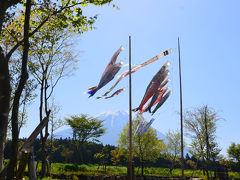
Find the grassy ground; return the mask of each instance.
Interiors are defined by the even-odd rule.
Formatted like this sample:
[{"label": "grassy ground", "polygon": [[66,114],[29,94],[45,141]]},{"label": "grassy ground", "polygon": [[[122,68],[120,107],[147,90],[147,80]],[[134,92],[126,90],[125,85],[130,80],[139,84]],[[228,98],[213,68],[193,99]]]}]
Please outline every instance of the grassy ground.
[{"label": "grassy ground", "polygon": [[[127,173],[127,168],[125,167],[119,167],[107,166],[106,171],[103,170],[102,165],[98,170],[98,165],[78,165],[68,164],[56,163],[52,163],[52,167],[51,170],[52,174],[58,174],[73,175],[71,174],[78,175],[126,175]],[[171,175],[168,168],[154,168],[150,167],[152,168],[145,168],[144,171],[144,175],[151,176],[156,176],[175,177],[180,177],[181,175],[181,169],[174,169],[172,175]],[[198,170],[194,172],[194,177],[198,177],[203,179],[207,179],[207,177],[203,175],[202,171]],[[238,172],[229,172],[229,178],[240,178],[240,173]],[[184,173],[186,177],[191,177],[193,171],[191,170],[185,170]],[[141,173],[141,169],[137,167],[135,167],[135,175],[140,175]],[[40,170],[41,165],[39,163],[38,167],[39,167],[37,171],[39,172]],[[212,176],[214,176],[214,174],[212,171]],[[46,180],[48,179],[47,177]]]}]

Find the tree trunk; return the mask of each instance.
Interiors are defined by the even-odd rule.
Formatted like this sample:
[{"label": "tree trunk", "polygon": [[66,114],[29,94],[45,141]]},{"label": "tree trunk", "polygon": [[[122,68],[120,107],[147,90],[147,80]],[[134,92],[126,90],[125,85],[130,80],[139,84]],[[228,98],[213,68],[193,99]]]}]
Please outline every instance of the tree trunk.
[{"label": "tree trunk", "polygon": [[86,148],[86,143],[82,142],[81,144],[80,142],[80,148],[79,146],[80,151],[79,154],[80,152],[81,164],[85,164],[86,160],[84,155],[83,152],[85,152]]},{"label": "tree trunk", "polygon": [[45,143],[46,145],[45,141],[46,143],[45,138],[43,138],[42,143],[42,153],[41,151],[42,157],[42,164],[41,173],[41,177],[45,177],[46,175],[46,150]]},{"label": "tree trunk", "polygon": [[172,172],[175,166],[175,161],[173,160],[170,166],[169,171],[172,176]]},{"label": "tree trunk", "polygon": [[[9,74],[8,61],[4,55],[4,53],[1,47],[0,48],[0,173],[3,168],[4,152],[5,142],[6,138],[8,121],[9,109],[10,98],[11,92],[10,79]],[[6,10],[7,10],[6,3],[8,1],[1,1],[0,12],[0,35],[2,32],[2,27],[5,16]]]},{"label": "tree trunk", "polygon": [[83,155],[82,151],[83,153],[83,146],[82,142],[79,146],[79,152],[81,163],[82,164],[84,164]]},{"label": "tree trunk", "polygon": [[27,65],[29,46],[29,26],[31,7],[31,0],[27,0],[26,5],[25,17],[24,26],[24,44],[22,60],[22,66],[20,80],[16,91],[14,95],[13,105],[12,114],[12,149],[10,163],[8,168],[7,179],[12,180],[14,176],[14,170],[17,164],[18,143],[18,138],[19,134],[18,129],[19,129],[18,124],[18,117],[19,103],[21,95],[25,85],[28,78]]},{"label": "tree trunk", "polygon": [[172,166],[169,171],[172,176],[172,169],[173,171]]},{"label": "tree trunk", "polygon": [[203,174],[205,177],[205,170],[203,166],[202,172],[203,170]]},{"label": "tree trunk", "polygon": [[37,160],[36,168],[36,172],[37,172],[39,163],[39,160]]},{"label": "tree trunk", "polygon": [[4,154],[4,150],[6,137],[7,131],[8,119],[10,103],[11,90],[10,81],[9,71],[8,66],[8,62],[3,53],[2,49],[0,47],[0,171],[2,170],[3,166]]},{"label": "tree trunk", "polygon": [[[42,147],[42,153],[41,151],[42,155],[42,166],[41,173],[41,177],[46,177],[47,160],[47,151],[46,142],[48,135],[49,134],[45,134],[45,136],[41,136],[42,138],[42,145],[41,149]],[[48,125],[49,124],[45,125],[48,126]]]},{"label": "tree trunk", "polygon": [[[9,70],[8,61],[10,57],[7,58],[4,54],[4,53],[1,47],[0,48],[0,173],[3,167],[4,151],[4,149],[7,131],[8,119],[10,103],[11,90],[10,81]],[[0,5],[1,3],[0,10],[0,34],[2,34],[3,25],[6,14],[6,10],[22,1],[20,0],[7,0],[9,1],[4,0],[0,0]],[[0,179],[1,177],[3,175],[0,175]]]},{"label": "tree trunk", "polygon": [[51,168],[50,164],[48,160],[46,160],[47,168],[47,173],[49,177],[53,176],[51,174]]},{"label": "tree trunk", "polygon": [[26,152],[28,153],[22,152],[22,155],[19,165],[16,177],[16,179],[23,179],[25,169],[28,162],[29,161],[30,153]]},{"label": "tree trunk", "polygon": [[[47,159],[48,155],[47,147],[46,142],[49,134],[48,131],[48,122],[45,127],[45,135],[44,133],[42,148],[43,146],[42,159],[42,177],[45,177],[47,175],[46,171],[46,167],[47,168],[49,172],[49,164]],[[43,85],[43,92],[41,93],[44,93],[42,97],[43,98],[44,96],[44,107],[45,113],[47,116],[48,112],[48,105],[47,100],[48,102],[47,94],[47,90],[48,86],[46,74],[47,74],[48,66],[47,64],[45,71],[44,69],[43,82],[44,82]],[[43,112],[43,109],[40,110]]]},{"label": "tree trunk", "polygon": [[78,143],[75,139],[75,149],[74,153],[75,157],[74,155],[75,159],[74,157],[75,160],[74,161],[75,165],[78,165],[79,163],[79,153],[78,155],[79,149],[79,144],[76,143]]},{"label": "tree trunk", "polygon": [[31,155],[29,159],[28,166],[29,176],[29,180],[36,180],[37,178],[36,174],[36,170],[34,160],[34,150],[32,145],[31,150]]},{"label": "tree trunk", "polygon": [[141,174],[143,177],[144,173],[144,162],[142,160],[141,165]]},{"label": "tree trunk", "polygon": [[[41,177],[45,177],[46,175],[46,145],[45,147],[46,143],[46,134],[44,137],[42,130],[40,134],[41,140],[41,158],[42,162],[41,171]],[[41,84],[40,99],[40,105],[39,109],[40,117],[40,123],[43,119],[43,98],[44,86],[44,82],[45,82],[43,77],[42,76]]]},{"label": "tree trunk", "polygon": [[[41,173],[41,177],[46,177],[47,160],[47,151],[46,142],[48,135],[49,134],[45,134],[44,138],[43,136],[41,136],[42,138],[42,153],[41,151],[42,155],[42,166]],[[45,126],[48,126],[48,122],[47,125]]]}]

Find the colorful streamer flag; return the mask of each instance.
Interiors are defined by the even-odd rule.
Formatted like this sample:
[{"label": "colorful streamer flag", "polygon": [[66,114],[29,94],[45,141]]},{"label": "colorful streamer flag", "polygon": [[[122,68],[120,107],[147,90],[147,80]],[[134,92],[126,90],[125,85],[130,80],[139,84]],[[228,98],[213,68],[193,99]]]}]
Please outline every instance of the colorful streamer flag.
[{"label": "colorful streamer flag", "polygon": [[102,75],[99,83],[98,86],[95,86],[88,89],[89,90],[91,90],[87,93],[91,95],[89,97],[93,96],[96,92],[112,80],[121,68],[123,65],[123,61],[118,62],[120,63],[115,64],[118,56],[123,49],[124,51],[124,47],[122,45],[114,54],[107,66]]},{"label": "colorful streamer flag", "polygon": [[155,108],[152,112],[152,115],[161,107],[171,94],[173,92],[169,91],[166,95],[164,95]]},{"label": "colorful streamer flag", "polygon": [[151,125],[155,119],[153,117],[148,124],[146,124],[145,128],[143,130],[140,135],[143,135],[148,129]]},{"label": "colorful streamer flag", "polygon": [[143,119],[139,124],[135,132],[134,137],[138,135],[140,133],[144,126],[145,122]]},{"label": "colorful streamer flag", "polygon": [[169,78],[166,80],[161,84],[159,89],[161,90],[169,81],[170,83],[170,78]]},{"label": "colorful streamer flag", "polygon": [[151,113],[151,110],[152,106],[153,106],[159,102],[162,98],[164,94],[169,88],[168,86],[164,88],[160,90],[160,89],[155,93],[151,101],[142,112],[139,113],[142,113],[148,111]]},{"label": "colorful streamer flag", "polygon": [[119,46],[121,47],[115,52],[107,66],[104,71],[101,77],[101,79],[104,75],[104,73],[105,75],[108,70],[109,72],[109,70],[116,62],[117,58],[121,51],[123,51],[125,48],[123,46]]},{"label": "colorful streamer flag", "polygon": [[153,96],[151,100],[148,104],[143,111],[139,112],[142,113],[148,111],[151,113],[151,107],[158,103],[161,99],[163,95],[166,91],[166,90],[170,89],[168,87],[164,89],[162,89],[170,80],[170,78],[169,78],[163,82],[160,86],[160,87],[157,91]]},{"label": "colorful streamer flag", "polygon": [[141,113],[143,111],[143,107],[146,102],[154,95],[159,88],[164,79],[168,76],[170,72],[167,70],[166,69],[170,64],[170,62],[166,62],[154,76],[150,82],[147,88],[143,98],[138,108],[136,108],[132,111],[138,111],[138,109]]},{"label": "colorful streamer flag", "polygon": [[[171,48],[161,53],[146,61],[139,65],[138,65],[135,67],[131,69],[131,73],[133,73],[137,71],[139,69],[153,62],[154,62],[159,59],[163,57],[168,55],[168,54],[172,53],[172,49]],[[128,75],[129,75],[129,71],[130,70],[126,71],[119,76],[117,81],[116,82],[110,89],[106,91],[106,93],[101,96],[98,96],[97,99],[99,99],[103,97],[108,95],[108,93],[110,93],[117,85],[122,79]]]},{"label": "colorful streamer flag", "polygon": [[[151,100],[152,101],[148,103],[148,104],[142,112],[139,113],[142,113],[148,111],[150,109],[151,111],[151,107],[158,103],[159,100],[160,102],[160,98],[161,98],[159,93],[161,92],[163,87],[170,81],[170,78],[166,78],[168,79],[166,80],[161,84],[159,89],[157,91],[153,96]],[[164,91],[162,94],[163,94],[166,92]]]},{"label": "colorful streamer flag", "polygon": [[105,99],[111,98],[117,95],[126,89],[124,88],[122,88],[114,92],[111,96],[105,97]]}]

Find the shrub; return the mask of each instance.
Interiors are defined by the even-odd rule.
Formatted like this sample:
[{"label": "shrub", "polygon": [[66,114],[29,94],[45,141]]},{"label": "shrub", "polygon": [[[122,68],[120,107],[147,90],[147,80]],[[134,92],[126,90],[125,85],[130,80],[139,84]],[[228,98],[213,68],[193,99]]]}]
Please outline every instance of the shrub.
[{"label": "shrub", "polygon": [[83,165],[78,166],[78,170],[81,171],[87,171],[88,169],[88,165],[83,164]]},{"label": "shrub", "polygon": [[77,165],[65,165],[64,168],[65,171],[78,171],[79,169]]}]

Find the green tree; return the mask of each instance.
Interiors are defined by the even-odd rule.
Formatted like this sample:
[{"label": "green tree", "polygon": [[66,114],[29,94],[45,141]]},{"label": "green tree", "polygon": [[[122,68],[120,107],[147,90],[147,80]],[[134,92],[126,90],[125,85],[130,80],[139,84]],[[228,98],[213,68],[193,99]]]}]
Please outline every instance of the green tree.
[{"label": "green tree", "polygon": [[180,132],[176,131],[170,131],[170,129],[166,135],[167,142],[164,150],[165,150],[164,156],[165,154],[166,159],[168,159],[171,163],[169,167],[169,171],[171,175],[172,173],[172,172],[175,167],[179,162],[180,164],[181,150],[181,136]]},{"label": "green tree", "polygon": [[[98,166],[97,171],[98,171],[100,166],[103,165],[104,153],[103,155],[100,151],[100,153],[96,153],[95,152],[94,157],[98,162]],[[103,167],[103,169],[104,169],[104,168]]]},{"label": "green tree", "polygon": [[[37,38],[32,39],[32,47],[30,52],[30,56],[29,67],[31,72],[38,83],[40,87],[39,97],[40,99],[39,111],[40,123],[43,119],[45,115],[46,117],[49,110],[51,110],[49,106],[49,100],[53,93],[56,86],[62,78],[68,76],[74,72],[77,61],[70,49],[73,49],[73,44],[67,42],[70,42],[70,36],[73,35],[65,30],[58,29],[51,27],[47,27],[37,34]],[[40,136],[42,141],[42,177],[46,176],[46,164],[47,150],[46,143],[48,136],[48,123],[45,129],[45,133],[41,132]]]},{"label": "green tree", "polygon": [[[83,114],[81,115],[73,115],[68,118],[65,118],[66,121],[68,125],[72,128],[73,132],[73,139],[75,143],[76,149],[80,154],[82,164],[83,163],[84,163],[82,154],[81,149],[81,148],[85,142],[86,143],[90,141],[97,142],[99,142],[98,138],[104,134],[105,132],[105,128],[103,128],[103,120],[99,120],[95,118],[91,117],[88,117],[88,115]],[[76,156],[76,160],[78,160],[77,157],[79,156]]]},{"label": "green tree", "polygon": [[98,160],[99,162],[97,170],[98,170],[101,164],[103,167],[103,169],[106,173],[106,169],[108,161],[110,154],[111,151],[110,150],[108,145],[107,145],[103,147],[100,153],[98,153],[94,154],[94,158]]},{"label": "green tree", "polygon": [[[92,28],[97,16],[89,17],[83,15],[82,10],[86,5],[92,4],[97,6],[101,6],[112,1],[113,0],[106,0],[100,1],[96,0],[90,1],[78,1],[73,0],[59,1],[34,1],[26,0],[28,1],[12,0],[0,0],[0,15],[0,69],[0,122],[0,170],[2,167],[4,144],[6,138],[9,112],[10,108],[11,84],[9,66],[10,68],[10,61],[17,49],[19,49],[22,45],[22,49],[21,70],[20,77],[17,83],[17,89],[14,95],[12,115],[12,137],[13,141],[12,156],[9,168],[9,179],[12,179],[17,160],[18,138],[19,133],[18,130],[18,117],[19,101],[28,78],[28,73],[27,66],[28,62],[29,38],[33,38],[36,33],[41,31],[44,26],[48,23],[48,26],[65,29],[67,28],[71,31],[75,32],[82,33]],[[24,20],[19,21],[14,17],[19,17],[19,13],[24,14]],[[36,16],[36,18],[32,18],[33,13],[36,13],[41,16]],[[42,21],[36,21],[37,17],[42,17]],[[9,43],[6,49],[4,46],[5,43]],[[21,9],[24,9],[26,7],[25,15]],[[24,29],[24,33],[21,33],[20,29]],[[19,7],[19,11],[15,10]],[[3,40],[7,38],[7,42]],[[5,176],[2,173],[1,176]]]},{"label": "green tree", "polygon": [[123,154],[120,148],[118,147],[116,148],[115,149],[111,151],[111,160],[113,163],[113,165],[117,166],[121,159],[121,157]]},{"label": "green tree", "polygon": [[232,143],[229,147],[227,151],[229,157],[232,162],[236,163],[237,167],[240,168],[240,144],[238,144]]},{"label": "green tree", "polygon": [[[49,116],[50,135],[50,137],[46,142],[46,148],[47,146],[49,150],[47,156],[47,158],[45,159],[49,160],[49,167],[51,167],[47,169],[51,171],[52,156],[54,152],[58,150],[61,147],[57,146],[54,146],[54,141],[56,141],[56,139],[54,139],[54,135],[55,131],[64,125],[65,125],[65,121],[56,116],[58,115],[61,108],[59,107],[61,106],[56,105],[53,97],[52,101],[50,109],[51,109],[51,112]],[[48,173],[51,174],[51,172]]]},{"label": "green tree", "polygon": [[201,160],[205,166],[203,169],[204,173],[207,172],[208,179],[209,179],[209,175],[208,171],[210,163],[213,163],[214,166],[216,166],[216,160],[221,150],[218,145],[216,141],[216,133],[217,123],[220,119],[217,115],[217,113],[212,109],[206,106],[201,107],[193,109],[194,110],[188,110],[185,114],[184,116],[185,128],[187,131],[187,135],[191,138],[192,142],[190,146],[193,152],[195,152],[194,155],[197,159]]},{"label": "green tree", "polygon": [[62,155],[65,159],[65,163],[68,163],[69,158],[73,155],[74,152],[71,150],[67,148],[64,148],[61,153],[61,157]]},{"label": "green tree", "polygon": [[[156,130],[150,127],[143,135],[137,135],[137,136],[133,138],[133,157],[137,157],[140,159],[141,167],[141,173],[143,176],[144,172],[144,166],[146,161],[149,161],[154,162],[160,157],[160,153],[162,152],[164,144],[163,140],[158,139]],[[129,128],[129,124],[127,123],[124,127],[120,135],[120,137],[118,141],[118,145],[121,150],[122,151],[124,156],[127,158],[129,157],[129,134],[128,130]],[[137,115],[135,120],[133,120],[133,132],[136,131],[138,124],[145,118],[141,115]]]},{"label": "green tree", "polygon": [[0,43],[0,74],[0,171],[2,170],[3,166],[4,149],[7,133],[8,119],[10,110],[11,92],[10,78],[9,67],[9,59],[5,53],[4,52],[4,48],[2,45],[2,33],[6,26],[6,23],[10,21],[12,16],[14,15],[14,11],[11,11],[11,8],[14,8],[19,2],[20,4],[20,0],[8,0],[10,1],[1,0],[0,3],[1,4],[0,9]]},{"label": "green tree", "polygon": [[187,164],[193,169],[192,172],[191,177],[195,176],[194,175],[194,173],[197,169],[197,163],[194,161],[189,159],[189,160],[186,161]]},{"label": "green tree", "polygon": [[229,168],[231,163],[231,160],[222,155],[220,155],[219,160],[219,164],[222,166]]},{"label": "green tree", "polygon": [[[11,118],[12,138],[12,149],[11,156],[8,168],[7,169],[7,179],[11,180],[14,176],[14,170],[17,164],[18,145],[19,129],[18,119],[19,111],[20,99],[22,95],[22,93],[28,78],[27,66],[29,47],[30,47],[29,40],[30,21],[31,7],[31,0],[27,0],[26,3],[25,13],[24,17],[23,44],[23,51],[21,61],[22,63],[21,68],[21,72],[18,85],[16,90],[14,94],[13,102],[12,106],[13,106],[11,114]],[[11,94],[11,90],[10,89],[9,94]],[[8,83],[10,84],[10,80]]]}]

